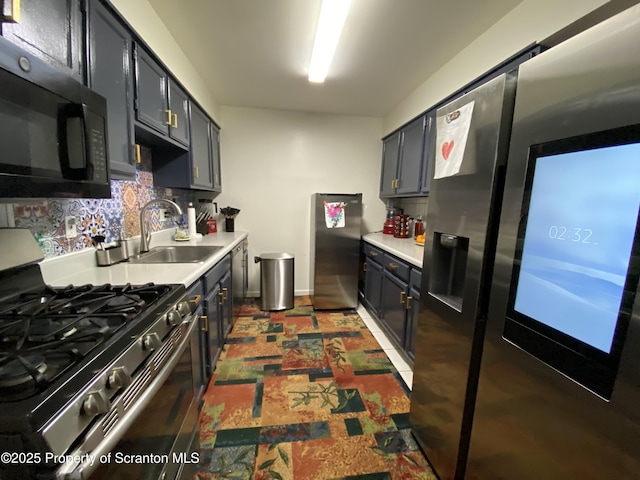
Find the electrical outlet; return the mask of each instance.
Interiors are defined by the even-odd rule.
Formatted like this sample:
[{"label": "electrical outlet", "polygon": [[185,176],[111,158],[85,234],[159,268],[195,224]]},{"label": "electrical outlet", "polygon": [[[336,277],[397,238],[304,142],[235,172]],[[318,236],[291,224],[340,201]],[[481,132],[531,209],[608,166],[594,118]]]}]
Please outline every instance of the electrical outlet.
[{"label": "electrical outlet", "polygon": [[167,215],[166,209],[162,208],[160,208],[159,211],[161,221],[167,220],[166,219],[166,213]]},{"label": "electrical outlet", "polygon": [[66,238],[75,238],[77,235],[76,220],[75,216],[69,216],[65,217],[65,234]]}]

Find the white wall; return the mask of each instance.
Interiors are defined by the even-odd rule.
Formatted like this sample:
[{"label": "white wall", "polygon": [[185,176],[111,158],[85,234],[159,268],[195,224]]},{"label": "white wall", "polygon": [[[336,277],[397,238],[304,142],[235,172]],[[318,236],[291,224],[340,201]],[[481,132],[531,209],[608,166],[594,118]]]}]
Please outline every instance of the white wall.
[{"label": "white wall", "polygon": [[297,295],[309,293],[310,208],[311,194],[317,192],[362,193],[364,208],[364,233],[381,229],[385,216],[385,204],[378,198],[381,155],[381,138],[382,119],[361,117],[312,114],[295,112],[220,106],[220,120],[225,125],[221,133],[221,149],[223,193],[216,198],[219,207],[232,206],[241,210],[235,221],[235,230],[249,231],[249,293],[256,294],[259,290],[259,265],[253,263],[254,256],[264,253],[288,252],[295,255],[295,289]]},{"label": "white wall", "polygon": [[170,32],[162,22],[147,0],[110,0],[113,5],[168,68],[171,72],[183,85],[187,90],[201,105],[212,118],[218,121],[218,106],[213,94],[214,86],[205,81],[197,72],[175,40]]},{"label": "white wall", "polygon": [[588,0],[568,1],[546,0],[525,0],[473,42],[428,79],[385,116],[383,126],[384,135],[389,133],[512,55],[534,42],[539,42],[604,4],[607,0]]}]

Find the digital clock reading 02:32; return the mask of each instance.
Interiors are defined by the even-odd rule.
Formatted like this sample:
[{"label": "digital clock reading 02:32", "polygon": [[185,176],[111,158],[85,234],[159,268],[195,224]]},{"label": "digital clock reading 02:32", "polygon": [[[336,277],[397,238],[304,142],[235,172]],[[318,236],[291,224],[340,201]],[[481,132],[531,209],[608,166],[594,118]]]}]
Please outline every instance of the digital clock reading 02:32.
[{"label": "digital clock reading 02:32", "polygon": [[576,243],[598,245],[598,243],[593,241],[592,234],[593,236],[593,232],[590,228],[573,227],[569,227],[557,225],[550,225],[548,232],[549,239],[564,241],[570,241]]}]

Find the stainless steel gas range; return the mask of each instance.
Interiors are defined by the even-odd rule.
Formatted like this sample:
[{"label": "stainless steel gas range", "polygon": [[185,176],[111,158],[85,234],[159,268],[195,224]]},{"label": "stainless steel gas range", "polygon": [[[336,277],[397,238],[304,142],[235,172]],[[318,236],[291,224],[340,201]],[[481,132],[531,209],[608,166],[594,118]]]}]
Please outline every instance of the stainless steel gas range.
[{"label": "stainless steel gas range", "polygon": [[55,478],[64,479],[103,478],[177,478],[186,464],[197,463],[197,374],[191,366],[199,346],[197,326],[184,285],[84,285],[53,288],[44,284],[38,263],[43,255],[29,231],[0,228],[0,427],[0,478]]}]

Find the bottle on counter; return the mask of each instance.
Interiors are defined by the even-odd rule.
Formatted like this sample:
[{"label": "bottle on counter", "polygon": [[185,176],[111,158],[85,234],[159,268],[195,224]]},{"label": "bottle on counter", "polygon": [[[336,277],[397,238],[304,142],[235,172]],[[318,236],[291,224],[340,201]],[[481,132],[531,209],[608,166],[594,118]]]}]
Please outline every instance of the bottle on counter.
[{"label": "bottle on counter", "polygon": [[425,226],[421,216],[420,214],[415,221],[414,226],[414,238],[421,234],[425,231]]}]

